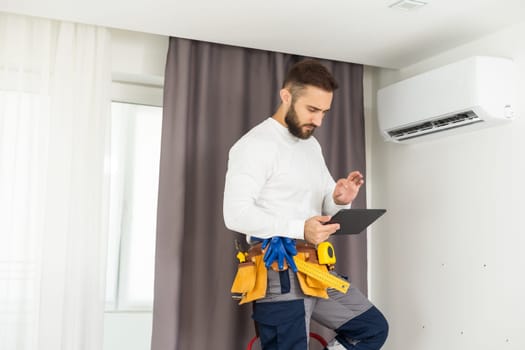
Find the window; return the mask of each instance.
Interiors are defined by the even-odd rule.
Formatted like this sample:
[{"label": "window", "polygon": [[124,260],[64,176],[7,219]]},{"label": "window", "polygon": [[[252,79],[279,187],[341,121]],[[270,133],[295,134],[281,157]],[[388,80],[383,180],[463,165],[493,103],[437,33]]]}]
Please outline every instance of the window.
[{"label": "window", "polygon": [[158,185],[159,172],[162,108],[128,103],[113,102],[111,121],[111,150],[108,159],[111,171],[110,178],[110,208],[106,297],[106,311],[121,311],[152,310],[153,302],[154,263]]}]

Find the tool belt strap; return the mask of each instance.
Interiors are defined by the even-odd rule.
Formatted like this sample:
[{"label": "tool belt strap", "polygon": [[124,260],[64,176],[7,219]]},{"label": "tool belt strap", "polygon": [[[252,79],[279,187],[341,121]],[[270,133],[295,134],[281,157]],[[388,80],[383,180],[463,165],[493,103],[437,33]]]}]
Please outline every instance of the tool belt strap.
[{"label": "tool belt strap", "polygon": [[[296,248],[299,254],[304,252],[305,260],[309,262],[318,264],[317,253],[315,246],[305,242],[296,242]],[[264,253],[261,247],[263,243],[258,243],[249,248],[247,257],[247,261],[252,261],[252,258],[259,255],[263,255]]]}]

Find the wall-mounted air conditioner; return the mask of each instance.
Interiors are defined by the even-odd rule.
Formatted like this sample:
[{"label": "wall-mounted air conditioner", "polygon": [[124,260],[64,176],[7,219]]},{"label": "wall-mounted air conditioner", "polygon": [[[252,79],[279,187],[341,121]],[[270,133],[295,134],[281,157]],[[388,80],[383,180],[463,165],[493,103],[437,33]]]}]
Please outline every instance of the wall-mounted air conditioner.
[{"label": "wall-mounted air conditioner", "polygon": [[459,132],[468,131],[505,122],[514,118],[515,77],[514,64],[510,59],[478,56],[470,58],[438,68],[393,84],[379,90],[377,97],[379,126],[385,140],[405,143],[418,141]]}]

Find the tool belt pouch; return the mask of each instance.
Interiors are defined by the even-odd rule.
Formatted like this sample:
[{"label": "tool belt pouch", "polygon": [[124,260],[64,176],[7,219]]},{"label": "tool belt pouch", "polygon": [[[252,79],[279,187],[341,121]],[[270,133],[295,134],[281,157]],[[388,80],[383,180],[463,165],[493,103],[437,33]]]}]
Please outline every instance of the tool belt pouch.
[{"label": "tool belt pouch", "polygon": [[[306,295],[327,299],[328,297],[327,289],[328,287],[325,283],[305,274],[299,271],[296,274],[302,291]],[[319,269],[324,272],[328,271],[327,270],[326,266],[314,263],[310,263],[311,268]],[[305,260],[306,258],[304,253],[298,253],[297,256],[298,259]]]},{"label": "tool belt pouch", "polygon": [[239,305],[263,298],[266,294],[267,282],[267,270],[264,263],[262,254],[251,258],[251,261],[239,264],[238,269],[231,288],[231,292],[242,295]]},{"label": "tool belt pouch", "polygon": [[240,263],[231,288],[231,293],[244,294],[253,289],[255,285],[256,277],[256,267],[255,262],[248,262]]}]

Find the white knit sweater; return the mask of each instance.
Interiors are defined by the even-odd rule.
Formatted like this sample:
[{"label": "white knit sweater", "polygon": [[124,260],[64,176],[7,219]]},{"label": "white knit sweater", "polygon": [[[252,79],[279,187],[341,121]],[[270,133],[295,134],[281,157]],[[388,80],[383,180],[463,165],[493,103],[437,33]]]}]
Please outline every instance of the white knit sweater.
[{"label": "white knit sweater", "polygon": [[273,118],[269,118],[252,129],[234,144],[230,151],[225,184],[223,213],[226,226],[230,229],[247,235],[262,238],[281,236],[299,239],[304,239],[304,223],[308,218],[318,215],[333,215],[340,209],[349,207],[349,205],[341,206],[335,204],[332,197],[335,183],[326,166],[318,141],[313,136],[305,140],[294,137],[288,130]]}]

